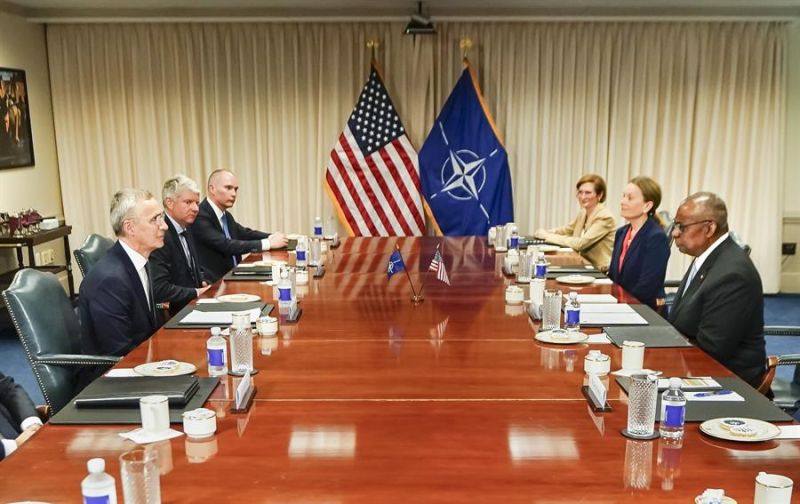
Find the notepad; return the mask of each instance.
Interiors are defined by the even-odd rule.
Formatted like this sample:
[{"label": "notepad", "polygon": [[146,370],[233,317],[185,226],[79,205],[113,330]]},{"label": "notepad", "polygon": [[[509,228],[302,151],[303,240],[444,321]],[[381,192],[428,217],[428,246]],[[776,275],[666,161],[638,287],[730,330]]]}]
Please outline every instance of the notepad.
[{"label": "notepad", "polygon": [[[235,313],[230,311],[206,312],[198,310],[194,310],[181,319],[179,324],[199,324],[228,325],[232,324],[232,314]],[[249,314],[251,324],[256,322],[261,312],[261,308],[254,308],[243,312]]]},{"label": "notepad", "polygon": [[[577,294],[578,301],[582,304],[596,304],[600,303],[607,304],[615,304],[619,301],[615,297],[609,294]],[[563,298],[568,299],[568,294],[565,294]]]},{"label": "notepad", "polygon": [[580,317],[580,324],[590,326],[628,325],[638,325],[645,326],[649,324],[642,316],[635,312],[624,313],[586,313],[581,310]]},{"label": "notepad", "polygon": [[612,304],[608,303],[583,303],[581,306],[581,313],[637,313],[630,305],[623,303]]}]

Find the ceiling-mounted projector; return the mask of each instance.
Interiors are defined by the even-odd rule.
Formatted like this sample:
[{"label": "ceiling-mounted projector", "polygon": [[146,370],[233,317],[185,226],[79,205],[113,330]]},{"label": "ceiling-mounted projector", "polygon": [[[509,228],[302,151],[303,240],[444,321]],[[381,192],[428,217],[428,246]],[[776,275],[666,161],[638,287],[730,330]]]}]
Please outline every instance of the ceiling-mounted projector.
[{"label": "ceiling-mounted projector", "polygon": [[422,2],[418,2],[418,13],[412,15],[410,20],[405,29],[403,34],[410,35],[426,35],[435,34],[436,30],[430,18],[422,15]]}]

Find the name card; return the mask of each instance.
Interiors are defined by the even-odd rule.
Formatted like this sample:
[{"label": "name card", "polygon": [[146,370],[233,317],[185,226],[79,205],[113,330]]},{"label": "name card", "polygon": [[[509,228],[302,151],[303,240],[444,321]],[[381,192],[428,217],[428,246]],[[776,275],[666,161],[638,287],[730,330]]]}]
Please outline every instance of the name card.
[{"label": "name card", "polygon": [[252,379],[250,374],[248,371],[242,378],[236,390],[235,397],[235,403],[236,409],[242,409],[246,406],[245,402],[248,397],[248,392],[250,388],[252,383]]},{"label": "name card", "polygon": [[600,405],[603,406],[607,403],[607,390],[600,379],[598,375],[594,374],[589,374],[589,387],[592,394]]}]

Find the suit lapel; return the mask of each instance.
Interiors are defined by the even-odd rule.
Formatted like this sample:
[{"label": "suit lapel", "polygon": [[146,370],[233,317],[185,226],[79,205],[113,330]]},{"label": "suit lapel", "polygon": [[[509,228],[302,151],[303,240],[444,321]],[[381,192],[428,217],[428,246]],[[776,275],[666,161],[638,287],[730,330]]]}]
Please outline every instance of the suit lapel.
[{"label": "suit lapel", "polygon": [[[622,273],[626,269],[626,265],[630,264],[629,258],[634,257],[644,240],[642,237],[649,231],[648,227],[650,224],[650,220],[649,218],[642,227],[636,234],[632,240],[630,245],[626,253],[624,261],[621,270]],[[624,241],[624,234],[623,239]]]},{"label": "suit lapel", "polygon": [[123,248],[121,244],[117,243],[118,250],[116,252],[123,262],[125,270],[128,275],[131,285],[135,286],[133,290],[137,293],[137,297],[141,306],[146,312],[151,323],[155,328],[155,322],[153,309],[148,302],[141,279],[130,258]]},{"label": "suit lapel", "polygon": [[[200,206],[201,206],[201,211],[207,214],[210,219],[215,227],[220,233],[225,234],[221,224],[214,211],[207,199],[204,199]],[[229,228],[230,226],[230,219],[229,221]]]},{"label": "suit lapel", "polygon": [[726,239],[707,257],[684,293],[685,284],[688,278],[689,272],[686,273],[679,287],[678,295],[673,306],[674,314],[677,315],[681,308],[693,298],[701,287],[708,275],[708,273],[725,247],[729,246],[729,239]]},{"label": "suit lapel", "polygon": [[[168,232],[176,244],[178,253],[180,257],[180,260],[188,272],[192,275],[193,270],[191,262],[188,259],[185,254],[182,241],[178,233],[171,220],[167,218]],[[190,254],[194,255],[190,245],[189,247],[188,233],[186,233],[187,239],[187,246],[189,249]]]}]

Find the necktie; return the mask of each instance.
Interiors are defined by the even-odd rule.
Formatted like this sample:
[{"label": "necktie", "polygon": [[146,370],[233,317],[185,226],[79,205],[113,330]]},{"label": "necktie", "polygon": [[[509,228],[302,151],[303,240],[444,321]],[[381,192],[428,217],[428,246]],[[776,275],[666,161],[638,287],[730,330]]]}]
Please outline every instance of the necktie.
[{"label": "necktie", "polygon": [[195,284],[197,283],[197,279],[195,275],[194,266],[194,262],[189,248],[188,243],[186,236],[186,230],[179,232],[180,241],[186,257],[187,263]]},{"label": "necktie", "polygon": [[[230,240],[231,236],[229,230],[227,220],[227,215],[223,213],[222,217],[220,219],[222,225],[223,231],[227,239]],[[238,262],[236,256],[231,256],[234,268]]]}]

